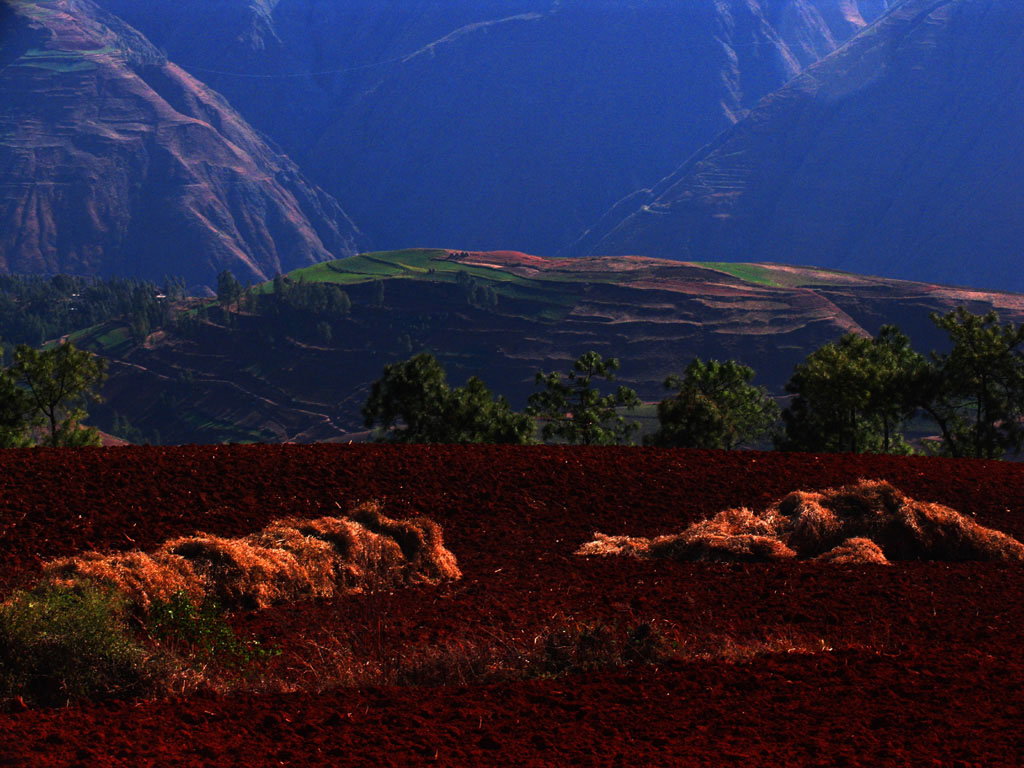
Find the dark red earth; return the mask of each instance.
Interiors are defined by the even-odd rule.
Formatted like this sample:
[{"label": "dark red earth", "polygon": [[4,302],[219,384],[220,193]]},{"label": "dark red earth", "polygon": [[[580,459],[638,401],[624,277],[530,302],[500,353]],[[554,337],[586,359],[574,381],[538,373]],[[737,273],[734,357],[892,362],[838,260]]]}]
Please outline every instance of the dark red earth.
[{"label": "dark red earth", "polygon": [[[246,534],[285,514],[335,513],[357,501],[381,497],[389,515],[425,514],[440,523],[465,577],[450,586],[409,588],[384,597],[385,643],[398,647],[438,646],[486,636],[521,636],[567,622],[666,622],[696,636],[740,644],[781,637],[797,638],[800,652],[768,652],[740,659],[727,654],[513,682],[425,687],[341,689],[319,694],[243,694],[89,704],[0,715],[0,765],[667,765],[1010,766],[1024,764],[1024,568],[971,562],[842,567],[811,563],[691,564],[577,557],[572,552],[594,532],[647,536],[680,531],[687,523],[732,506],[763,507],[792,490],[834,486],[864,477],[887,479],[913,498],[944,503],[986,525],[1024,538],[1024,465],[939,459],[643,449],[333,446],[321,445],[0,451],[0,580],[8,587],[31,580],[43,560],[88,549],[152,548],[167,537],[199,530],[226,535]],[[237,625],[287,646],[295,632],[320,633],[367,610],[360,596],[327,603],[300,604],[237,619]]]}]

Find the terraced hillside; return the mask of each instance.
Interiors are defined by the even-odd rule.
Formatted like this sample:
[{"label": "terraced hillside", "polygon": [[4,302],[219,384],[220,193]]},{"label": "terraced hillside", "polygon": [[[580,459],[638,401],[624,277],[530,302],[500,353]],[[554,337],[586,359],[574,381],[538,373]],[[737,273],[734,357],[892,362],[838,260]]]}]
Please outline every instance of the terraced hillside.
[{"label": "terraced hillside", "polygon": [[925,351],[942,343],[927,316],[963,304],[976,313],[996,308],[1006,320],[1024,321],[1024,295],[972,291],[770,264],[695,264],[631,257],[556,260],[512,252],[469,253],[444,250],[410,250],[366,254],[301,269],[229,305],[193,303],[173,325],[140,338],[116,321],[75,336],[76,342],[112,358],[105,403],[94,415],[99,426],[110,429],[115,417],[132,425],[143,439],[177,442],[346,440],[366,437],[358,411],[383,366],[425,349],[435,353],[456,385],[475,374],[519,408],[533,390],[536,371],[567,370],[573,360],[588,349],[621,359],[620,379],[650,402],[661,398],[661,383],[668,374],[681,371],[693,356],[738,359],[756,368],[758,382],[779,393],[794,364],[822,344],[847,332],[874,333],[884,323],[897,323]]}]

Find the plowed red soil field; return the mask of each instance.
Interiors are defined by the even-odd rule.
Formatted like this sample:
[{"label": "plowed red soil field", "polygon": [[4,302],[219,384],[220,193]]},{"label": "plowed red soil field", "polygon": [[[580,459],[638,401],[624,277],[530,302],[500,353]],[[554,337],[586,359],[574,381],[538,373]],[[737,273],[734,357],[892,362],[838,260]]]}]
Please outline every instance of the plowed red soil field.
[{"label": "plowed red soil field", "polygon": [[940,459],[627,449],[354,446],[122,448],[0,452],[0,581],[6,589],[32,580],[45,560],[86,550],[151,549],[168,537],[196,532],[243,536],[284,515],[330,513],[370,498],[382,499],[390,516],[423,514],[437,521],[465,576],[459,582],[286,606],[232,619],[237,630],[258,635],[283,649],[277,664],[295,663],[295,649],[349,625],[366,628],[383,659],[391,651],[462,647],[492,639],[528,639],[560,625],[631,626],[646,622],[670,628],[695,649],[656,664],[610,665],[570,674],[437,685],[389,685],[284,693],[245,692],[85,704],[0,715],[0,765],[367,765],[839,765],[1016,766],[1024,762],[1024,568],[988,563],[898,563],[892,566],[833,566],[810,562],[735,565],[578,557],[573,552],[595,532],[644,536],[678,532],[687,524],[731,506],[764,507],[793,490],[834,486],[864,478],[887,479],[911,497],[946,504],[988,526],[1024,538],[1024,465]]}]

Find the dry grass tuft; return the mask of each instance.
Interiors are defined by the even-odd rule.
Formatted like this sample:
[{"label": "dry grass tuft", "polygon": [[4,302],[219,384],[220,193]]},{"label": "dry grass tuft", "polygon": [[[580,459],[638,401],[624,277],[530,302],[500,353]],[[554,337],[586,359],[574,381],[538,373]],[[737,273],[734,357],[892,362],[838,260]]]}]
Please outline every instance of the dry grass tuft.
[{"label": "dry grass tuft", "polygon": [[652,543],[651,539],[622,536],[609,536],[596,532],[593,540],[582,545],[576,553],[580,555],[596,555],[600,556],[613,555],[631,555],[641,558],[649,557],[649,551]]},{"label": "dry grass tuft", "polygon": [[393,541],[400,549],[399,557],[404,558],[400,563],[403,574],[403,581],[436,583],[441,581],[460,578],[461,574],[454,555],[444,547],[441,528],[429,518],[417,517],[402,521],[391,519],[382,514],[379,502],[372,501],[363,504],[350,513],[353,519],[378,536],[381,541]]},{"label": "dry grass tuft", "polygon": [[680,536],[663,536],[652,540],[648,553],[648,557],[690,561],[729,562],[743,562],[792,559],[797,554],[780,540],[772,536],[742,533],[735,534],[701,531],[696,533],[688,532]]},{"label": "dry grass tuft", "polygon": [[[791,515],[784,515],[780,509],[777,527],[777,535],[782,534],[788,528],[787,544],[803,557],[811,557],[823,550],[831,549],[840,544],[845,538],[841,519],[830,509],[824,505],[825,500],[821,494],[806,494],[807,498],[798,499]],[[804,494],[790,494],[799,496]]]},{"label": "dry grass tuft", "polygon": [[709,519],[695,523],[680,534],[647,539],[598,535],[576,552],[582,555],[630,555],[642,558],[667,558],[686,561],[774,561],[794,558],[814,558],[833,563],[887,563],[892,560],[978,560],[1024,562],[1024,545],[1010,536],[982,526],[946,506],[913,500],[885,481],[862,480],[855,484],[816,492],[795,491],[759,515],[744,508],[726,510]]},{"label": "dry grass tuft", "polygon": [[570,617],[553,617],[552,624],[509,632],[497,627],[483,636],[451,638],[442,644],[367,649],[352,636],[353,628],[340,626],[341,634],[301,647],[287,667],[277,667],[272,675],[259,681],[265,691],[321,693],[343,687],[392,686],[439,686],[489,684],[536,678],[546,679],[634,665],[718,661],[741,664],[766,655],[831,653],[834,649],[863,648],[834,638],[782,628],[751,636],[709,633],[661,620],[632,620],[625,624],[577,621]]},{"label": "dry grass tuft", "polygon": [[833,549],[814,558],[820,561],[838,565],[850,565],[869,564],[890,565],[889,561],[880,547],[874,542],[869,539],[858,537],[853,537]]},{"label": "dry grass tuft", "polygon": [[56,560],[44,566],[44,581],[51,581],[60,586],[72,586],[73,582],[83,579],[111,586],[118,592],[130,598],[144,612],[153,600],[168,600],[175,592],[184,591],[195,601],[201,602],[209,587],[204,574],[194,568],[191,562],[181,557],[168,557],[161,551],[150,554],[139,550],[108,555],[96,552]]},{"label": "dry grass tuft", "polygon": [[226,608],[257,609],[280,603],[312,598],[324,598],[361,589],[369,584],[434,583],[462,577],[453,554],[444,547],[441,529],[429,519],[393,520],[383,515],[378,502],[367,502],[352,510],[347,517],[325,517],[309,520],[286,518],[273,522],[261,531],[239,539],[200,534],[168,540],[152,554],[139,551],[105,555],[96,552],[57,560],[44,567],[44,577],[59,584],[83,578],[112,586],[130,600],[140,612],[146,612],[154,600],[166,601],[182,590],[197,604],[211,597]]}]

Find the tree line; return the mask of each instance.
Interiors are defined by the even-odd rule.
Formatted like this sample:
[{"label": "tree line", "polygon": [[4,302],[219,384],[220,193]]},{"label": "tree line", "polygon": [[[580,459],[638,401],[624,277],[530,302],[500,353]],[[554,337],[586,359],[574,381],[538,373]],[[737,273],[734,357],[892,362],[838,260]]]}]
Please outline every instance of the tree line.
[{"label": "tree line", "polygon": [[3,330],[5,350],[9,353],[13,345],[22,344],[38,347],[47,340],[104,322],[113,317],[124,317],[137,335],[144,336],[151,329],[166,324],[172,315],[169,299],[183,298],[185,291],[184,281],[179,278],[167,278],[161,287],[149,282],[125,278],[88,278],[64,275],[50,277],[9,275],[0,275],[0,326]]},{"label": "tree line", "polygon": [[[778,449],[814,452],[862,452],[906,454],[913,451],[904,434],[912,420],[923,417],[935,425],[939,435],[926,450],[951,457],[999,458],[1020,452],[1024,442],[1024,326],[1001,322],[996,312],[976,316],[962,306],[944,315],[933,313],[931,319],[949,338],[950,350],[922,355],[914,350],[907,335],[893,325],[883,326],[874,338],[850,333],[817,349],[796,366],[785,387],[789,403],[782,409],[762,387],[753,386],[754,370],[736,361],[692,360],[681,373],[669,376],[663,384],[670,393],[657,404],[658,430],[643,439],[650,445],[731,449],[744,445],[772,443]],[[536,386],[523,413],[516,413],[503,396],[495,398],[479,378],[473,377],[462,387],[450,387],[441,364],[428,352],[385,367],[362,410],[367,428],[376,428],[375,439],[402,443],[534,443],[538,432],[542,441],[589,445],[629,444],[640,426],[623,415],[641,404],[634,390],[623,386],[602,393],[602,382],[613,382],[620,362],[591,351],[579,357],[568,372],[536,373]]]}]

